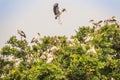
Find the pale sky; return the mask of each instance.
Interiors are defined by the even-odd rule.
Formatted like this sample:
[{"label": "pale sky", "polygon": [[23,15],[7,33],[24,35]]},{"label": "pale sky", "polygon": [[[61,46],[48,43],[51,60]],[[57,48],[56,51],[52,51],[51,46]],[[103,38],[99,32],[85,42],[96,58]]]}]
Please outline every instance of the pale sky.
[{"label": "pale sky", "polygon": [[[74,30],[79,28],[81,26],[89,26],[90,24],[88,21],[91,19],[99,20],[103,20],[109,18],[113,16],[116,16],[119,20],[120,16],[120,0],[0,0],[0,48],[3,47],[3,46],[5,43],[12,35],[16,35],[19,40],[20,38],[20,37],[17,33],[17,29],[22,29],[26,34],[28,42],[32,41],[31,40],[36,34],[38,31],[41,35],[41,37],[46,36],[50,36],[61,35],[59,36],[65,35],[69,37],[75,34],[75,32]],[[61,17],[62,25],[58,24],[58,22],[54,19],[53,8],[54,3],[58,2],[59,4],[60,9],[65,8],[66,8],[67,11],[62,14]]]}]

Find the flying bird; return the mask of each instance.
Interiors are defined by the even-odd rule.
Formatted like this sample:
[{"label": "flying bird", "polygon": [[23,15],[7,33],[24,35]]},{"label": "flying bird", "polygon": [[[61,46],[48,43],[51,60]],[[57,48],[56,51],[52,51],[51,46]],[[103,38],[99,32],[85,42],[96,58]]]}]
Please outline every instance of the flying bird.
[{"label": "flying bird", "polygon": [[36,33],[38,34],[34,37],[33,38],[31,41],[32,44],[33,42],[38,43],[39,41],[39,39],[40,33]]},{"label": "flying bird", "polygon": [[26,36],[24,32],[22,30],[18,29],[17,31],[19,35],[20,33],[21,39],[22,41],[22,37],[26,38]]},{"label": "flying bird", "polygon": [[55,20],[56,19],[60,18],[60,16],[62,13],[63,12],[67,10],[64,8],[60,11],[59,8],[59,4],[57,3],[56,2],[53,6],[53,11],[55,16]]}]

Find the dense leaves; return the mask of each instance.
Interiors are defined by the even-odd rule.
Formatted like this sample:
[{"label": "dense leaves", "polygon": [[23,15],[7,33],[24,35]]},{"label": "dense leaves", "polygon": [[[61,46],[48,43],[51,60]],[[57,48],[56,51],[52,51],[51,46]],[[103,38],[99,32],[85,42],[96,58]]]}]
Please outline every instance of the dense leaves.
[{"label": "dense leaves", "polygon": [[11,38],[7,41],[7,45],[2,48],[0,52],[0,80],[120,80],[120,30],[113,25],[108,26],[106,25],[101,27],[101,28],[96,34],[94,31],[95,27],[80,27],[77,32],[76,30],[76,35],[73,35],[70,39],[65,36],[44,36],[44,37],[40,39],[39,43],[29,46],[27,41],[25,39],[23,40],[18,40],[15,36],[9,37]]}]

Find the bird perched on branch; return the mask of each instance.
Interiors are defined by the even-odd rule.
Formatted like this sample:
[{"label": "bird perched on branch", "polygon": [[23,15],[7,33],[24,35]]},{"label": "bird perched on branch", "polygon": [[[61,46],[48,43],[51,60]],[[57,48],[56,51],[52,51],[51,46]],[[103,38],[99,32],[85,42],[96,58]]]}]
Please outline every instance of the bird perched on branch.
[{"label": "bird perched on branch", "polygon": [[95,26],[94,33],[97,33],[101,28],[101,26],[102,20],[98,21],[95,22],[94,20],[90,20],[89,22],[93,22],[91,23]]},{"label": "bird perched on branch", "polygon": [[62,13],[63,12],[67,10],[65,8],[60,11],[59,8],[58,4],[59,5],[58,3],[55,3],[53,7],[53,13],[54,11],[55,19],[61,18],[60,17],[60,16]]},{"label": "bird perched on branch", "polygon": [[112,16],[112,18],[104,20],[105,25],[110,25],[116,22],[117,20],[115,16]]},{"label": "bird perched on branch", "polygon": [[18,29],[17,31],[19,35],[20,33],[21,39],[22,41],[22,37],[26,38],[26,36],[24,32],[22,30]]},{"label": "bird perched on branch", "polygon": [[40,33],[36,33],[38,34],[34,37],[33,38],[31,42],[32,44],[33,42],[38,43],[39,41],[39,39]]},{"label": "bird perched on branch", "polygon": [[112,19],[110,21],[114,22],[117,21],[117,20],[115,16],[112,16]]},{"label": "bird perched on branch", "polygon": [[101,26],[100,23],[102,23],[102,20],[96,22],[93,20],[88,21],[91,22],[92,22],[93,25],[97,27],[97,26]]},{"label": "bird perched on branch", "polygon": [[119,28],[120,30],[120,21],[116,21],[115,24],[116,24],[116,28]]}]

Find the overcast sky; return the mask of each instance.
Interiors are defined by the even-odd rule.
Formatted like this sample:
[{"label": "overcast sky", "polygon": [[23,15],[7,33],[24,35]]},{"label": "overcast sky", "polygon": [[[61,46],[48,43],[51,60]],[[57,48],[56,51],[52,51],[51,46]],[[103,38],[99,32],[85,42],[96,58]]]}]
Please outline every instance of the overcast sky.
[{"label": "overcast sky", "polygon": [[[70,36],[75,34],[75,32],[74,30],[79,28],[81,26],[87,26],[91,24],[88,21],[91,19],[99,20],[103,20],[109,18],[113,16],[115,16],[118,18],[120,18],[120,0],[0,0],[0,48],[3,47],[3,46],[8,39],[13,35],[16,35],[19,40],[20,38],[20,37],[17,33],[17,29],[21,29],[25,32],[27,36],[27,40],[30,42],[31,40],[36,34],[38,31],[41,35],[41,37],[46,36],[65,35],[70,37]],[[60,9],[65,8],[66,8],[67,11],[62,14],[61,17],[62,25],[58,24],[58,22],[53,18],[55,17],[53,13],[53,6],[55,2],[59,3],[59,5]]]}]

